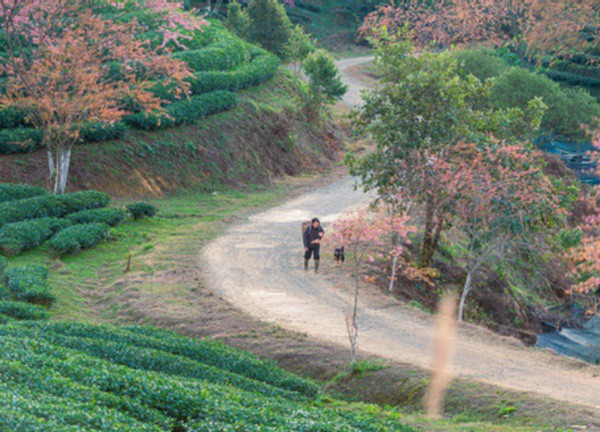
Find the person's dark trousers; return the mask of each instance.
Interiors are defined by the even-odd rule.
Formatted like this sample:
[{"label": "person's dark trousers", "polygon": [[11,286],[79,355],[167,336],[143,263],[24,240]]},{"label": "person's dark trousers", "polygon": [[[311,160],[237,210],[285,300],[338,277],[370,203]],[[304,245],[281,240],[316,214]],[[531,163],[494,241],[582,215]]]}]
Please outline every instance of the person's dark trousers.
[{"label": "person's dark trousers", "polygon": [[305,269],[308,269],[308,261],[310,260],[311,256],[313,256],[315,261],[315,272],[317,272],[319,268],[320,256],[320,245],[316,244],[318,245],[313,245],[308,248],[308,251],[306,251],[304,256],[305,262]]}]

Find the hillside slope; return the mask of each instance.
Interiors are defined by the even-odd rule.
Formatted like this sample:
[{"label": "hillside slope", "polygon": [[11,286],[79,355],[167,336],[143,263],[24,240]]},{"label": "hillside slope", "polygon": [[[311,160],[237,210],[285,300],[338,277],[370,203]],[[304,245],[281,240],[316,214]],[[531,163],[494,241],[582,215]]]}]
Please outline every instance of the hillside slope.
[{"label": "hillside slope", "polygon": [[[332,124],[308,124],[298,106],[299,82],[289,71],[280,71],[273,79],[257,87],[239,92],[237,106],[228,111],[185,125],[152,132],[132,131],[120,140],[81,145],[74,148],[69,190],[94,189],[105,191],[114,196],[158,195],[184,188],[212,190],[231,185],[268,183],[272,178],[330,167],[341,145],[344,132]],[[42,149],[32,153],[0,156],[0,182],[22,182],[44,186],[47,176],[46,154]]]}]

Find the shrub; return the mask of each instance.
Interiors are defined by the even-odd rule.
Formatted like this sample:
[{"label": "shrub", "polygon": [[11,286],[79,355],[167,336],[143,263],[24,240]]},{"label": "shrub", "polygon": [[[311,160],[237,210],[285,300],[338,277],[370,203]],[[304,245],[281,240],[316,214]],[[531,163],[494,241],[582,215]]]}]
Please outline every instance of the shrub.
[{"label": "shrub", "polygon": [[53,255],[58,256],[64,254],[75,253],[88,248],[93,247],[108,237],[109,229],[108,225],[101,223],[89,223],[91,224],[76,225],[65,229],[54,236],[47,242],[48,248]]},{"label": "shrub", "polygon": [[39,246],[56,233],[72,224],[67,220],[56,218],[38,218],[4,225],[0,230],[0,251],[6,254],[17,254],[34,248]]},{"label": "shrub", "polygon": [[590,94],[582,90],[564,90],[556,83],[544,75],[534,73],[522,68],[514,67],[509,69],[494,80],[490,95],[492,103],[499,108],[508,108],[517,107],[525,110],[529,101],[536,97],[541,97],[543,101],[548,107],[542,121],[542,130],[549,133],[572,139],[585,137],[585,132],[581,130],[580,125],[590,123],[594,117],[600,116],[600,106]]},{"label": "shrub", "polygon": [[214,91],[214,92],[191,97],[191,98],[178,101],[168,106],[166,110],[168,115],[159,116],[140,113],[126,116],[125,121],[134,128],[144,130],[155,130],[193,122],[194,121],[215,113],[231,108],[237,103],[237,98],[234,93],[223,91]]},{"label": "shrub", "polygon": [[48,195],[49,193],[44,188],[22,184],[16,184],[4,183],[0,185],[0,203],[11,201],[24,199],[33,197],[37,196]]},{"label": "shrub", "polygon": [[14,201],[7,202],[0,204],[0,227],[8,223],[16,222],[31,219],[50,217],[63,217],[68,214],[83,210],[99,208],[105,207],[110,201],[109,195],[98,191],[81,191],[81,192],[62,194],[64,195],[52,195],[40,196]]},{"label": "shrub", "polygon": [[50,313],[42,307],[27,303],[16,301],[0,301],[0,314],[18,320],[46,320],[50,318]]},{"label": "shrub", "polygon": [[504,60],[495,55],[493,51],[483,48],[476,48],[456,52],[455,56],[459,64],[459,72],[464,77],[470,74],[476,77],[482,81],[499,76],[509,68]]},{"label": "shrub", "polygon": [[265,49],[276,54],[279,58],[284,59],[286,54],[291,34],[292,26],[283,5],[276,0],[253,0],[248,7],[248,14],[250,21],[249,34],[250,40]]},{"label": "shrub", "polygon": [[8,262],[3,256],[0,256],[0,287],[5,286],[6,286],[8,282],[8,278],[6,273]]},{"label": "shrub", "polygon": [[43,136],[43,132],[37,129],[31,128],[16,128],[12,129],[0,129],[0,154],[5,155],[30,152],[41,147]]},{"label": "shrub", "polygon": [[28,110],[22,108],[12,107],[8,107],[0,110],[0,129],[8,129],[26,126],[27,124],[26,119],[28,112]]},{"label": "shrub", "polygon": [[113,227],[123,222],[126,216],[126,212],[119,209],[99,208],[101,209],[85,210],[68,215],[67,219],[74,224],[103,223],[109,226]]},{"label": "shrub", "polygon": [[218,90],[236,91],[258,85],[274,76],[279,66],[280,61],[277,57],[262,50],[257,52],[250,51],[253,56],[251,60],[232,71],[212,71],[198,72],[189,80],[192,94],[197,95]]},{"label": "shrub", "polygon": [[193,71],[203,71],[214,70],[221,71],[230,70],[242,63],[246,57],[246,44],[241,40],[234,38],[229,38],[218,43],[199,50],[189,50],[176,53],[172,56],[186,62]]},{"label": "shrub", "polygon": [[82,128],[80,132],[80,143],[89,143],[106,141],[120,139],[127,133],[127,125],[123,122],[116,122],[112,124],[100,123],[89,123]]},{"label": "shrub", "polygon": [[142,202],[134,203],[126,206],[127,210],[133,219],[139,219],[147,217],[151,217],[155,216],[158,210],[155,206]]},{"label": "shrub", "polygon": [[55,302],[56,298],[52,293],[47,281],[48,275],[48,270],[45,266],[35,265],[28,265],[30,266],[13,267],[7,270],[8,281],[8,285],[11,295],[14,300],[24,301],[32,304],[44,306],[50,306]]},{"label": "shrub", "polygon": [[[13,321],[11,318],[5,315],[0,314],[0,325],[2,325],[10,323]],[[0,299],[2,298],[0,295]]]}]

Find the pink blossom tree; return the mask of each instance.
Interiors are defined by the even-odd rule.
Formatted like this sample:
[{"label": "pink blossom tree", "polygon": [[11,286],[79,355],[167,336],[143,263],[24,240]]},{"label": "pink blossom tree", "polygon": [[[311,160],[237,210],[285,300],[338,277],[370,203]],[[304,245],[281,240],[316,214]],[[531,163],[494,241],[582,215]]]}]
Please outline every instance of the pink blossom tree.
[{"label": "pink blossom tree", "polygon": [[[334,236],[345,248],[352,261],[352,268],[354,280],[353,308],[347,319],[347,328],[351,348],[352,366],[355,362],[357,349],[359,328],[357,321],[359,294],[360,282],[368,262],[374,262],[377,248],[384,246],[384,237],[392,231],[396,232],[400,238],[406,238],[410,232],[414,231],[412,227],[408,226],[406,217],[402,216],[389,217],[385,212],[369,213],[365,210],[347,213],[334,224]],[[400,244],[388,252],[391,255],[403,253]]]}]

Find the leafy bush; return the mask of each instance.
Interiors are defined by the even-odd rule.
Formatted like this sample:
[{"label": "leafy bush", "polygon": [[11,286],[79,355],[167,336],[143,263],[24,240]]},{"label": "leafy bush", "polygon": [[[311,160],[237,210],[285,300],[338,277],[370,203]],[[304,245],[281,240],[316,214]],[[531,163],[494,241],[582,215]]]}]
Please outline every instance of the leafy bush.
[{"label": "leafy bush", "polygon": [[69,214],[83,210],[99,208],[105,207],[110,201],[109,195],[98,191],[94,191],[90,190],[60,195],[51,195],[34,197],[20,200],[7,202],[0,204],[0,227],[8,223],[16,222],[31,219],[50,217],[63,217]]},{"label": "leafy bush", "polygon": [[109,226],[113,227],[123,222],[126,216],[126,212],[119,209],[99,208],[101,209],[85,210],[68,215],[67,218],[71,223],[76,224],[103,223]]},{"label": "leafy bush", "polygon": [[142,202],[134,203],[126,206],[127,210],[133,219],[139,219],[147,217],[151,217],[155,216],[158,210],[155,206]]},{"label": "leafy bush", "polygon": [[72,224],[67,220],[55,218],[38,218],[4,225],[0,230],[0,251],[6,254],[17,254],[34,248],[39,246],[56,233]]},{"label": "leafy bush", "polygon": [[491,50],[483,48],[476,48],[456,52],[455,56],[459,64],[459,72],[463,77],[470,74],[476,77],[482,81],[499,76],[509,68],[504,60],[500,58]]},{"label": "leafy bush", "polygon": [[11,129],[0,129],[0,155],[5,155],[30,152],[41,147],[43,136],[43,132],[37,129],[29,128],[15,128]]},{"label": "leafy bush", "polygon": [[237,102],[237,98],[235,94],[231,92],[221,91],[215,91],[211,93],[191,97],[191,98],[175,102],[167,107],[167,115],[160,116],[144,114],[140,113],[126,116],[124,120],[131,126],[137,129],[146,130],[156,130],[183,124],[189,123],[207,116],[233,107]]},{"label": "leafy bush", "polygon": [[274,76],[280,64],[280,60],[274,55],[261,51],[261,55],[254,56],[249,62],[245,63],[233,71],[207,71],[195,73],[193,78],[189,79],[191,86],[191,92],[196,95],[219,90],[236,91],[258,85]]},{"label": "leafy bush", "polygon": [[207,71],[212,70],[223,71],[230,70],[239,65],[246,59],[247,51],[245,43],[239,39],[230,37],[220,42],[201,49],[182,51],[174,54],[173,57],[177,58],[186,62],[193,71]]},{"label": "leafy bush", "polygon": [[46,320],[50,318],[50,313],[45,308],[28,303],[16,301],[0,301],[0,315],[4,315],[17,320]]},{"label": "leafy bush", "polygon": [[76,225],[65,229],[54,236],[47,242],[48,248],[53,255],[58,256],[64,254],[75,253],[94,246],[107,238],[109,231],[109,226],[103,223],[89,223],[91,224]]},{"label": "leafy bush", "polygon": [[82,128],[80,132],[80,143],[89,143],[98,142],[121,139],[127,133],[127,125],[123,122],[116,122],[112,124],[98,123],[91,123]]},{"label": "leafy bush", "polygon": [[27,126],[26,118],[28,113],[25,109],[13,107],[8,107],[0,110],[0,129],[8,129]]},{"label": "leafy bush", "polygon": [[[3,256],[0,256],[0,289],[7,286],[8,282],[8,277],[6,273],[8,262]],[[0,298],[2,298],[1,294]]]},{"label": "leafy bush", "polygon": [[22,184],[16,184],[4,183],[0,185],[0,203],[34,197],[37,196],[48,195],[49,193],[44,188]]},{"label": "leafy bush", "polygon": [[31,265],[30,266],[12,267],[6,271],[8,278],[8,287],[13,299],[26,302],[37,305],[46,306],[50,306],[55,302],[56,298],[52,293],[47,281],[48,275],[48,270],[45,266]]},{"label": "leafy bush", "polygon": [[565,90],[546,76],[531,72],[522,68],[514,67],[509,69],[495,79],[491,92],[491,100],[494,105],[500,108],[509,108],[516,107],[525,109],[529,101],[540,96],[548,107],[542,121],[542,128],[545,132],[571,139],[584,138],[586,133],[580,129],[580,124],[590,124],[594,118],[600,116],[600,106],[590,94],[582,90],[569,89]]}]

